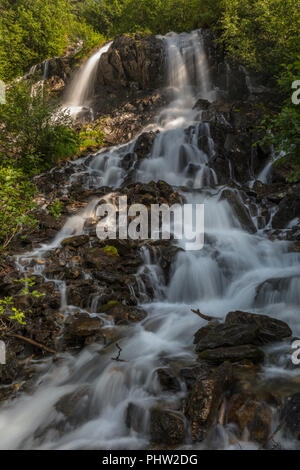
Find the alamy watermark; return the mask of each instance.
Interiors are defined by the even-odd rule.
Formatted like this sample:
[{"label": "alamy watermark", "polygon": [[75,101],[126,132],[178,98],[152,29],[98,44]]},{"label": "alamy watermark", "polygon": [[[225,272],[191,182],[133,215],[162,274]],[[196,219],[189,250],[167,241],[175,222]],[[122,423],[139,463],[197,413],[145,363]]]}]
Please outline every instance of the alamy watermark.
[{"label": "alamy watermark", "polygon": [[6,87],[4,82],[0,80],[0,105],[6,103]]},{"label": "alamy watermark", "polygon": [[98,238],[102,240],[109,239],[120,239],[145,240],[149,239],[154,240],[168,240],[172,238],[176,240],[183,240],[187,251],[201,250],[204,245],[204,204],[187,204],[183,205],[177,204],[170,206],[166,204],[152,204],[150,210],[147,206],[140,204],[127,205],[127,196],[120,196],[118,204],[100,204],[96,210],[96,215],[100,220],[97,225],[96,230]]},{"label": "alamy watermark", "polygon": [[296,351],[292,354],[292,363],[295,365],[300,365],[300,340],[297,340],[292,343],[292,349]]},{"label": "alamy watermark", "polygon": [[297,80],[292,83],[292,89],[296,90],[292,95],[292,103],[295,105],[299,105],[300,103],[300,80]]}]

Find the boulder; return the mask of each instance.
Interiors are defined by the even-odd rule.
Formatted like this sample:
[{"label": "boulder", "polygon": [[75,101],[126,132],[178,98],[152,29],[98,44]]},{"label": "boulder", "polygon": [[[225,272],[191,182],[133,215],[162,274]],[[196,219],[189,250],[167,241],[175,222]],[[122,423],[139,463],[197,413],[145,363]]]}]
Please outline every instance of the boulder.
[{"label": "boulder", "polygon": [[160,385],[163,391],[170,392],[179,392],[181,389],[180,383],[176,376],[172,374],[171,370],[165,369],[157,369],[156,373]]},{"label": "boulder", "polygon": [[281,320],[276,319],[266,315],[256,314],[239,311],[228,313],[226,320],[226,324],[236,325],[237,324],[248,326],[248,327],[255,326],[258,328],[257,344],[265,344],[273,342],[281,341],[291,336],[292,332],[290,328],[286,323]]},{"label": "boulder", "polygon": [[246,394],[234,394],[231,398],[228,405],[229,409],[228,418],[228,422],[237,424],[239,428],[242,432],[246,430],[248,431],[250,440],[264,445],[267,441],[271,430],[272,412],[270,407],[266,403],[258,401],[253,397]]},{"label": "boulder", "polygon": [[232,377],[232,369],[230,364],[225,363],[215,370],[204,372],[199,376],[196,382],[192,387],[190,392],[186,399],[184,410],[185,415],[189,421],[190,434],[193,441],[202,441],[206,436],[210,428],[215,422],[217,418],[218,410],[231,383]]},{"label": "boulder", "polygon": [[251,362],[255,364],[262,363],[264,360],[264,353],[261,349],[256,346],[250,345],[240,345],[242,346],[226,347],[221,347],[213,349],[207,349],[203,351],[198,354],[198,359],[202,361],[204,360],[213,365],[217,365],[221,364],[226,361],[234,363],[245,362]]},{"label": "boulder", "polygon": [[300,440],[300,392],[293,395],[288,397],[287,397],[284,403],[282,414],[282,420],[284,424],[284,429],[288,434],[292,435],[295,439]]},{"label": "boulder", "polygon": [[153,407],[150,412],[150,431],[151,441],[156,444],[161,444],[171,446],[178,445],[183,443],[185,438],[185,423],[184,416],[180,413],[176,411],[166,409],[162,409],[158,407]]}]

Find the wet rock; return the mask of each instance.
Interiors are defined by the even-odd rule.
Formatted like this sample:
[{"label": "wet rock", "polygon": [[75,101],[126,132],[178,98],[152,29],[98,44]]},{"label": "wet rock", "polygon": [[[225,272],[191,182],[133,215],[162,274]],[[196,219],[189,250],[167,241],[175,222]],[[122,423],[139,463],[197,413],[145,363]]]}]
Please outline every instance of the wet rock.
[{"label": "wet rock", "polygon": [[117,266],[119,262],[119,256],[113,252],[109,253],[105,252],[103,248],[99,247],[93,247],[85,250],[84,257],[86,266],[88,267],[100,269],[111,269]]},{"label": "wet rock", "polygon": [[207,363],[203,361],[203,364],[199,363],[196,365],[190,367],[186,367],[180,370],[179,373],[181,378],[185,383],[187,387],[189,391],[193,386],[197,380],[197,379],[201,374],[206,373],[206,375],[209,371],[209,367]]},{"label": "wet rock", "polygon": [[67,319],[66,326],[69,332],[72,336],[79,337],[84,337],[93,336],[99,334],[99,330],[102,324],[101,320],[95,317],[91,317],[87,314],[79,313]]},{"label": "wet rock", "polygon": [[125,419],[126,425],[129,429],[133,429],[135,432],[140,433],[144,431],[145,430],[146,420],[146,416],[147,414],[143,408],[133,403],[129,403],[126,412],[126,417]]},{"label": "wet rock", "polygon": [[139,159],[144,158],[148,156],[152,148],[155,139],[157,135],[157,133],[153,132],[147,132],[142,134],[138,137],[138,138],[135,145],[134,150]]},{"label": "wet rock", "polygon": [[256,233],[256,228],[253,222],[249,212],[247,208],[240,200],[236,194],[232,191],[226,188],[222,193],[221,200],[227,200],[227,201],[233,210],[241,226],[241,228],[251,233]]},{"label": "wet rock", "polygon": [[77,248],[88,243],[89,239],[90,238],[86,235],[79,235],[81,236],[76,236],[64,239],[61,243],[62,246],[70,246],[76,248]]},{"label": "wet rock", "polygon": [[280,341],[291,336],[292,332],[290,328],[286,323],[281,320],[276,319],[269,316],[238,311],[234,312],[231,312],[227,315],[226,320],[226,324],[236,324],[247,325],[248,327],[255,326],[258,328],[258,344],[265,344]]},{"label": "wet rock", "polygon": [[246,394],[236,394],[231,397],[229,404],[229,408],[228,421],[237,424],[242,432],[246,430],[248,431],[250,440],[264,445],[267,441],[271,430],[272,412],[270,408],[266,403],[257,401],[252,397]]},{"label": "wet rock", "polygon": [[208,100],[203,99],[199,99],[195,104],[193,108],[193,109],[200,110],[205,110],[209,108],[211,104]]},{"label": "wet rock", "polygon": [[213,349],[207,349],[199,353],[197,357],[201,360],[204,360],[211,364],[216,365],[221,364],[225,361],[236,363],[247,361],[249,361],[255,364],[264,362],[264,352],[259,348],[255,346],[251,345],[240,345],[242,346],[226,347],[221,347]]},{"label": "wet rock", "polygon": [[232,377],[232,369],[230,364],[225,363],[214,371],[203,372],[198,378],[196,382],[193,386],[186,400],[184,411],[187,418],[189,420],[190,434],[193,441],[202,441],[206,436],[210,428],[215,422],[217,418],[218,410],[231,383]]},{"label": "wet rock", "polygon": [[229,347],[253,344],[257,343],[258,329],[255,325],[227,324],[226,323],[217,325],[214,324],[204,327],[197,332],[195,336],[196,350],[199,353],[207,349],[214,349],[222,347]]},{"label": "wet rock", "polygon": [[289,223],[293,220],[300,217],[300,199],[299,188],[292,192],[293,193],[286,196],[280,203],[277,211],[272,220],[272,227],[278,229],[282,229],[286,228]]},{"label": "wet rock", "polygon": [[284,428],[286,432],[293,436],[295,439],[300,440],[300,392],[286,398],[283,408],[282,413],[282,420],[284,424]]},{"label": "wet rock", "polygon": [[158,88],[163,85],[164,59],[162,39],[152,36],[142,38],[137,35],[133,38],[128,36],[123,35],[117,37],[107,53],[103,54],[99,62],[97,78],[98,85],[106,86],[107,85],[118,89],[119,87],[129,88],[135,86],[137,89]]},{"label": "wet rock", "polygon": [[167,369],[158,369],[156,372],[158,379],[160,385],[163,391],[170,392],[177,392],[181,390],[180,382],[179,381],[176,376],[172,374],[172,372]]},{"label": "wet rock", "polygon": [[121,165],[122,168],[126,171],[133,167],[133,166],[136,161],[136,155],[133,153],[127,153],[122,160]]},{"label": "wet rock", "polygon": [[150,434],[152,443],[160,444],[169,445],[169,446],[178,445],[183,443],[185,438],[185,421],[183,416],[181,413],[171,410],[166,410],[158,408],[152,408],[150,412]]},{"label": "wet rock", "polygon": [[74,392],[68,394],[64,396],[56,403],[55,408],[56,410],[64,415],[64,417],[68,424],[75,425],[88,421],[89,417],[89,410],[91,399],[91,390],[87,387],[83,386]]},{"label": "wet rock", "polygon": [[140,322],[147,317],[147,313],[143,309],[124,305],[119,302],[115,301],[111,301],[106,305],[99,307],[99,310],[104,313],[106,313],[112,317],[117,325],[135,323]]}]

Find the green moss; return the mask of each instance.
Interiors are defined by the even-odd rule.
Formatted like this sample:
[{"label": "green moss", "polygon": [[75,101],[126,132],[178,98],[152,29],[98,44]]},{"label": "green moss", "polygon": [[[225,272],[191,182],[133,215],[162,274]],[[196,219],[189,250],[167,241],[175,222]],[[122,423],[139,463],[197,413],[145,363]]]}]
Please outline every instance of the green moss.
[{"label": "green moss", "polygon": [[108,245],[106,245],[103,249],[104,252],[110,256],[115,256],[119,257],[120,256],[116,247]]}]

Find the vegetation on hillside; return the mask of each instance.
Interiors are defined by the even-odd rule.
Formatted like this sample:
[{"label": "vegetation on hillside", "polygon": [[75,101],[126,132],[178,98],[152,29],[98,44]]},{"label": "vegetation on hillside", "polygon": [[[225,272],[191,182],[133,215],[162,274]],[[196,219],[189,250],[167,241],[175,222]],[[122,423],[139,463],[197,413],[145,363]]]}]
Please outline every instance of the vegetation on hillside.
[{"label": "vegetation on hillside", "polygon": [[[48,58],[62,54],[71,46],[80,41],[84,43],[80,55],[86,54],[96,46],[118,34],[139,32],[163,34],[169,31],[188,31],[202,27],[212,27],[229,58],[265,74],[268,79],[278,80],[278,92],[282,98],[282,108],[264,123],[269,132],[266,139],[274,144],[276,151],[285,151],[285,157],[291,160],[300,171],[299,138],[300,116],[300,105],[293,104],[291,100],[293,80],[300,79],[300,34],[300,13],[299,0],[203,0],[2,0],[0,6],[0,79],[9,82],[28,71],[31,66]],[[0,198],[2,231],[0,235],[0,242],[6,246],[11,238],[25,224],[32,223],[30,216],[34,189],[28,181],[29,175],[49,168],[59,159],[77,153],[81,142],[83,147],[97,145],[102,139],[101,129],[84,128],[79,136],[73,131],[70,121],[59,113],[57,105],[50,100],[45,90],[37,89],[32,93],[30,84],[15,83],[8,92],[7,105],[0,105],[0,175],[1,183]]]}]

